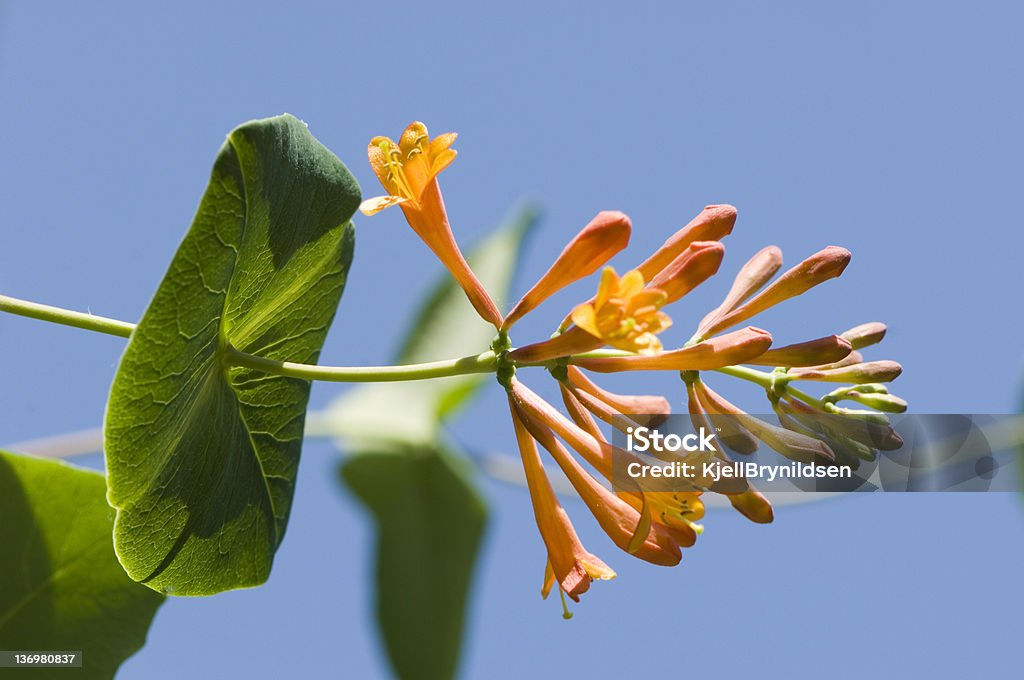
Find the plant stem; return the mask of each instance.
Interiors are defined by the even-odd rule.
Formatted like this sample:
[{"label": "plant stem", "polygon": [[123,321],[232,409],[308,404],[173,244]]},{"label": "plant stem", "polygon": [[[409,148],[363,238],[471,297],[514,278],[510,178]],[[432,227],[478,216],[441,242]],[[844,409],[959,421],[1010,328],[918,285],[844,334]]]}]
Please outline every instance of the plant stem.
[{"label": "plant stem", "polygon": [[[229,347],[229,358],[232,364],[263,371],[271,374],[288,376],[304,379],[337,382],[386,382],[416,380],[459,375],[494,372],[497,368],[497,356],[490,351],[477,355],[442,361],[417,364],[392,366],[340,367],[308,365],[274,360],[251,355]],[[0,312],[6,312],[40,320],[127,338],[135,328],[135,324],[127,322],[59,308],[0,295]]]},{"label": "plant stem", "polygon": [[[766,372],[741,366],[730,366],[713,370],[717,372],[750,381],[768,390],[775,386],[771,373]],[[790,383],[786,383],[785,392],[810,405],[819,408],[823,408],[822,401],[794,387]]]},{"label": "plant stem", "polygon": [[36,319],[127,338],[135,328],[134,324],[117,320],[40,304],[0,295],[0,311]]},{"label": "plant stem", "polygon": [[497,367],[497,357],[491,350],[478,355],[468,356],[450,360],[408,365],[353,367],[321,366],[279,361],[248,354],[229,347],[229,359],[232,365],[249,368],[271,374],[310,380],[337,382],[384,382],[407,381],[451,376],[494,372]]}]

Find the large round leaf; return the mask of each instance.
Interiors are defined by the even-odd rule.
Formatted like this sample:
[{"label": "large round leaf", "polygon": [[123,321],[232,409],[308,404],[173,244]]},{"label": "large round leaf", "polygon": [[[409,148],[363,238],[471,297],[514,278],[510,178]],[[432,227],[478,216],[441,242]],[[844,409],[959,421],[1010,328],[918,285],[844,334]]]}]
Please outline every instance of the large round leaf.
[{"label": "large round leaf", "polygon": [[276,360],[315,363],[340,299],[354,247],[350,219],[360,200],[358,185],[343,164],[311,135],[301,121],[286,115],[244,124],[230,133],[215,162],[212,176],[195,219],[127,347],[112,388],[105,423],[109,502],[117,509],[114,535],[117,554],[128,575],[160,591],[180,595],[202,595],[261,584],[268,577],[274,553],[283,538],[292,500],[310,385],[306,381],[264,374],[230,365],[230,348]]}]

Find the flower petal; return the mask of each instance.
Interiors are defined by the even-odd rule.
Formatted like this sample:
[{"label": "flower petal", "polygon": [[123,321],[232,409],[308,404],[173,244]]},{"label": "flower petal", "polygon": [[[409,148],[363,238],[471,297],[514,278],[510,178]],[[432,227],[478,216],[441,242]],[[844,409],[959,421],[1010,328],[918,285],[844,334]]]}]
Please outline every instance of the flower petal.
[{"label": "flower petal", "polygon": [[371,216],[389,207],[403,203],[410,200],[400,196],[390,195],[384,195],[371,198],[364,201],[360,204],[359,209],[364,215]]},{"label": "flower petal", "polygon": [[454,132],[450,132],[439,135],[433,139],[430,143],[429,151],[432,156],[436,156],[449,149],[456,139],[458,135]]},{"label": "flower petal", "polygon": [[429,133],[425,124],[419,121],[412,121],[403,132],[399,139],[398,145],[402,153],[403,159],[408,159],[413,151],[422,151],[429,139]]},{"label": "flower petal", "polygon": [[569,389],[564,385],[560,385],[560,390],[565,407],[572,421],[586,433],[592,437],[597,441],[606,441],[597,424],[592,415],[584,407]]},{"label": "flower petal", "polygon": [[571,315],[573,323],[579,328],[598,339],[601,334],[597,326],[596,311],[593,305],[588,303],[584,303],[574,308]]},{"label": "flower petal", "polygon": [[[755,453],[759,448],[758,440],[734,418],[714,412],[702,403],[694,387],[695,382],[687,381],[686,388],[688,399],[688,405],[695,431],[699,431],[700,421],[694,417],[694,413],[701,414],[706,422],[710,422],[717,434],[719,440],[731,450],[741,454],[748,455]],[[715,487],[716,492],[721,489]]]}]

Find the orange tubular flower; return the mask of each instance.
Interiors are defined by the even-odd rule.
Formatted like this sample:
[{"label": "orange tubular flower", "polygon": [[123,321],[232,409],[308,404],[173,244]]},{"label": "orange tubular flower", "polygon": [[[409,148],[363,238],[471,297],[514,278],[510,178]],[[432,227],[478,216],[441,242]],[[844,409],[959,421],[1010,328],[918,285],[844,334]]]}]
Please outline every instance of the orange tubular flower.
[{"label": "orange tubular flower", "polygon": [[[510,393],[509,400],[516,437],[520,450],[537,524],[548,553],[548,565],[562,590],[577,602],[580,595],[588,590],[592,580],[608,580],[615,577],[615,572],[598,558],[587,551],[582,545],[567,515],[557,499],[544,470],[534,440],[516,414],[515,404]],[[544,596],[549,587],[546,582]]]},{"label": "orange tubular flower", "polygon": [[[554,439],[556,434],[608,481],[612,480],[612,455],[630,457],[629,453],[614,448],[603,436],[592,421],[582,427],[568,420],[559,411],[516,380],[511,389],[519,411],[518,416],[527,426],[532,435],[549,450],[607,533],[620,548],[650,562],[667,565],[676,564],[680,559],[674,546],[691,547],[702,527],[693,523],[703,513],[703,505],[696,500],[701,492],[669,494],[665,497],[652,497],[637,488],[613,494],[584,473],[581,468],[574,472],[567,468],[578,468],[578,464]],[[585,423],[589,418],[578,404],[573,404],[571,395],[565,393],[574,418],[582,417]]]},{"label": "orange tubular flower", "polygon": [[703,241],[690,244],[684,252],[672,261],[653,278],[648,285],[652,288],[664,291],[666,295],[666,304],[670,304],[680,299],[717,272],[724,256],[724,247],[721,243],[712,241]]},{"label": "orange tubular flower", "polygon": [[711,370],[747,362],[763,354],[771,344],[772,338],[768,332],[754,327],[742,329],[680,349],[647,356],[637,354],[612,357],[577,357],[570,360],[573,364],[597,372],[614,372],[626,370]]},{"label": "orange tubular flower", "polygon": [[534,438],[550,453],[605,532],[619,548],[649,562],[665,566],[673,566],[679,563],[682,557],[678,544],[669,532],[659,526],[645,521],[640,512],[629,505],[591,477],[557,440],[552,432],[535,419],[521,406],[515,406],[516,415]]},{"label": "orange tubular flower", "polygon": [[746,362],[754,365],[788,367],[805,367],[837,362],[846,358],[853,350],[851,343],[840,336],[834,335],[814,340],[769,350],[752,361]]},{"label": "orange tubular flower", "polygon": [[567,366],[567,380],[574,389],[584,392],[599,400],[618,413],[632,415],[661,416],[647,424],[656,425],[663,421],[671,412],[671,407],[667,399],[661,396],[647,395],[621,395],[610,392],[602,388],[589,379],[581,370],[574,366]]},{"label": "orange tubular flower", "polygon": [[760,251],[744,265],[736,276],[732,286],[725,299],[720,306],[705,316],[699,324],[697,334],[699,338],[706,335],[705,330],[711,326],[742,303],[759,290],[769,281],[782,266],[782,252],[777,246],[768,246]]},{"label": "orange tubular flower", "polygon": [[403,132],[397,144],[389,138],[381,136],[373,138],[368,147],[368,155],[371,167],[388,194],[363,201],[360,210],[369,216],[394,205],[400,205],[408,223],[448,269],[462,288],[480,317],[499,328],[503,319],[495,304],[473,272],[460,251],[452,233],[448,217],[436,177],[456,158],[456,151],[450,148],[456,137],[455,133],[442,134],[431,141],[425,124],[413,121]]},{"label": "orange tubular flower", "polygon": [[501,330],[507,330],[519,319],[561,289],[593,273],[613,256],[627,246],[630,237],[631,225],[629,218],[621,212],[602,211],[572,239],[549,269],[512,309],[504,320]]},{"label": "orange tubular flower", "polygon": [[645,280],[651,280],[691,244],[698,241],[718,241],[731,233],[736,220],[737,209],[730,205],[709,205],[694,219],[671,237],[654,253],[637,268]]}]

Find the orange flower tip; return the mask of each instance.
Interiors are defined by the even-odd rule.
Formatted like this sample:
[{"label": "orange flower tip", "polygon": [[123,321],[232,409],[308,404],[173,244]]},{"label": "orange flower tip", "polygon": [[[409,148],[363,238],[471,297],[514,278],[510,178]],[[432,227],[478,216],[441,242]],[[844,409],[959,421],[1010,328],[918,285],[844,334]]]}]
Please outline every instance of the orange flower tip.
[{"label": "orange flower tip", "polygon": [[812,278],[823,280],[840,276],[848,265],[852,257],[851,251],[838,246],[829,246],[808,259],[811,265],[809,273]]},{"label": "orange flower tip", "polygon": [[887,327],[884,323],[878,322],[870,322],[853,327],[840,335],[849,342],[855,350],[881,342],[885,336],[887,331]]},{"label": "orange flower tip", "polygon": [[762,342],[766,341],[770,344],[773,340],[771,333],[767,330],[752,326],[748,326],[743,329],[743,331],[752,337],[756,337]]},{"label": "orange flower tip", "polygon": [[776,269],[780,268],[783,262],[783,255],[782,250],[777,246],[771,245],[764,248],[755,256],[764,262],[764,266]]},{"label": "orange flower tip", "polygon": [[628,232],[631,231],[631,219],[624,213],[620,211],[606,210],[598,213],[588,225],[588,228],[600,229],[611,228],[623,229]]},{"label": "orange flower tip", "polygon": [[717,272],[724,257],[724,246],[718,241],[702,241],[692,243],[685,251],[662,269],[649,283],[649,287],[663,290],[666,295],[666,305],[674,302],[686,295]]},{"label": "orange flower tip", "polygon": [[716,219],[724,221],[730,221],[734,223],[737,217],[738,212],[736,207],[730,204],[710,204],[705,206],[704,211],[714,214]]},{"label": "orange flower tip", "polygon": [[714,234],[713,238],[719,239],[731,234],[737,218],[738,212],[735,206],[728,204],[710,204],[705,206],[702,212],[698,217],[694,219],[693,223],[701,222],[707,225],[706,229],[710,232]]},{"label": "orange flower tip", "polygon": [[759,492],[752,490],[738,494],[728,495],[727,497],[731,505],[749,520],[761,524],[768,524],[773,522],[774,517],[773,508],[765,496]]}]

